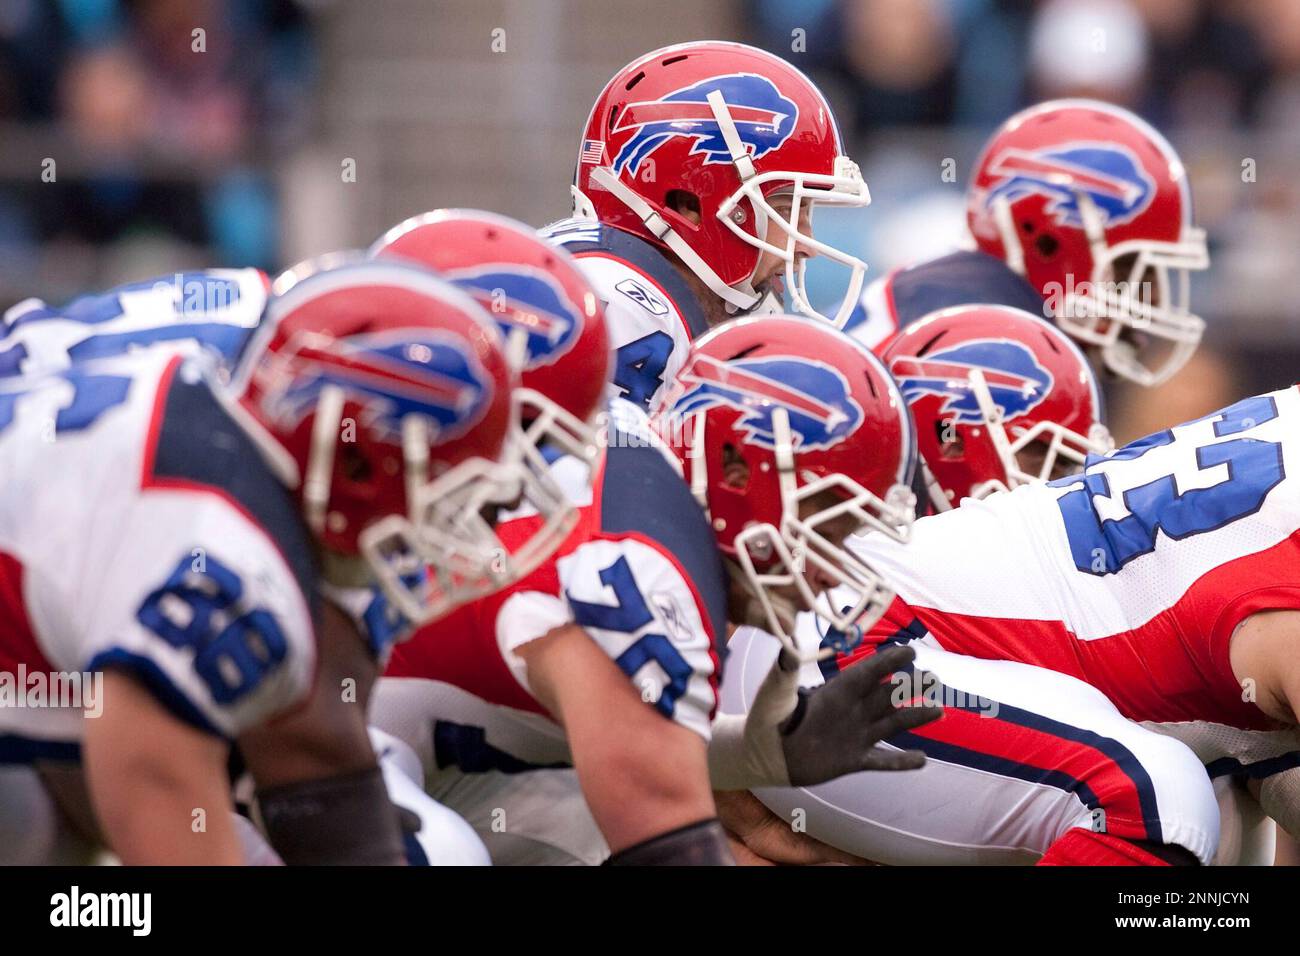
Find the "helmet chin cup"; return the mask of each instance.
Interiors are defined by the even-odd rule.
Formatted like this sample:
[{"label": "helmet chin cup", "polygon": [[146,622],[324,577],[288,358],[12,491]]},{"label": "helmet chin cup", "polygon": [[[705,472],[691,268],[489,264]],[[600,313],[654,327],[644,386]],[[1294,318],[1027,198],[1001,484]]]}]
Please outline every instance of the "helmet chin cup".
[{"label": "helmet chin cup", "polygon": [[[1086,286],[1065,289],[1057,325],[1080,341],[1098,347],[1106,367],[1119,376],[1148,387],[1166,382],[1185,365],[1198,346],[1204,331],[1204,320],[1190,311],[1191,272],[1208,269],[1209,259],[1204,230],[1188,226],[1179,243],[1137,239],[1108,244],[1100,213],[1088,195],[1077,193],[1079,207],[1094,264]],[[1171,348],[1163,360],[1153,365],[1143,362],[1137,346],[1123,336],[1126,329],[1169,342]],[[1122,259],[1133,259],[1122,281],[1116,278]]]},{"label": "helmet chin cup", "polygon": [[[884,613],[895,596],[882,577],[860,557],[822,533],[827,524],[842,527],[847,517],[857,531],[876,531],[902,543],[908,539],[915,512],[915,496],[909,487],[894,485],[884,501],[844,474],[796,476],[789,419],[783,408],[773,411],[774,442],[782,497],[782,517],[779,529],[769,523],[755,523],[743,529],[735,538],[736,558],[744,574],[746,585],[764,610],[770,629],[800,661],[819,660],[835,653],[835,648],[822,647],[811,657],[800,651],[793,636],[793,615],[788,608],[814,612],[830,627],[845,634],[855,643]],[[833,503],[804,515],[804,503],[820,497],[830,499]],[[808,578],[811,572],[828,588],[816,593]],[[833,591],[836,597],[834,605],[824,591]]]}]

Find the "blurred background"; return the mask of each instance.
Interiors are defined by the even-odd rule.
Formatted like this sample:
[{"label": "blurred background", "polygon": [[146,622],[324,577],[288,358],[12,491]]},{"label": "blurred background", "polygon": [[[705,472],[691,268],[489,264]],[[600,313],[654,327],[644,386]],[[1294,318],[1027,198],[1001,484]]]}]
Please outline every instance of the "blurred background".
[{"label": "blurred background", "polygon": [[1213,267],[1197,281],[1193,302],[1211,329],[1193,364],[1157,394],[1112,392],[1111,425],[1125,439],[1209,411],[1246,392],[1290,384],[1300,377],[1300,176],[1300,0],[427,0],[0,0],[0,308],[33,294],[52,301],[190,267],[254,265],[272,272],[309,255],[367,243],[406,215],[447,204],[490,208],[538,225],[565,215],[578,138],[591,103],[611,73],[635,56],[666,43],[703,38],[745,39],[790,59],[822,84],[874,195],[868,210],[817,221],[818,233],[866,259],[875,278],[894,266],[948,251],[963,240],[965,179],[982,141],[1007,115],[1038,98],[1091,95],[1133,108],[1166,132],[1189,166],[1199,222],[1209,231]]}]

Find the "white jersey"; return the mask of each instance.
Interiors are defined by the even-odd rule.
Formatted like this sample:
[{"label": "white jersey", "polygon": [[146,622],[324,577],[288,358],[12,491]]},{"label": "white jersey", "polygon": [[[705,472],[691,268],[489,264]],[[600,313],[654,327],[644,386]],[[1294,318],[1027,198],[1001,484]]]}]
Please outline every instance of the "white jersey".
[{"label": "white jersey", "polygon": [[1300,608],[1300,444],[1293,439],[1300,419],[1300,390],[1294,387],[1243,400],[1219,412],[1140,439],[1106,457],[1091,459],[1081,474],[1005,492],[917,522],[910,541],[904,546],[869,536],[850,543],[895,589],[899,597],[852,657],[904,632],[960,654],[1020,661],[1068,673],[1099,687],[1129,719],[1163,722],[1210,720],[1243,729],[1266,729],[1272,722],[1244,694],[1229,662],[1229,642],[1238,623],[1259,610]]},{"label": "white jersey", "polygon": [[156,347],[178,354],[208,357],[223,365],[231,365],[260,319],[269,293],[269,279],[259,269],[217,269],[176,274],[121,286],[100,294],[85,295],[57,308],[35,298],[24,300],[7,311],[0,322],[0,378],[60,371],[75,363]]},{"label": "white jersey", "polygon": [[612,379],[615,394],[645,409],[651,408],[664,384],[674,380],[688,353],[693,339],[708,330],[701,305],[676,268],[653,246],[634,235],[587,220],[569,219],[547,226],[541,234],[575,256],[586,278],[604,305],[610,339],[615,355]]},{"label": "white jersey", "polygon": [[[78,364],[57,376],[0,380],[0,675],[26,675],[29,689],[36,683],[117,666],[133,674],[179,717],[210,732],[231,738],[300,702],[312,686],[316,651],[312,617],[313,569],[308,537],[291,494],[275,479],[251,440],[223,406],[196,364],[163,351]],[[82,736],[82,700],[60,709],[0,705],[0,738],[72,744]]]}]

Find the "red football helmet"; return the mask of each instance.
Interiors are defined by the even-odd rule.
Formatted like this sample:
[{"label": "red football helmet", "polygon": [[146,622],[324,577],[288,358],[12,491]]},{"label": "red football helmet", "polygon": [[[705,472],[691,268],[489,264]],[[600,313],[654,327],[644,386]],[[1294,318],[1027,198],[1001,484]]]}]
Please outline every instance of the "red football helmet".
[{"label": "red football helmet", "polygon": [[994,492],[1060,476],[1057,469],[1078,470],[1088,454],[1105,454],[1114,448],[1102,418],[1101,396],[1093,370],[1076,345],[1054,325],[1028,313],[1001,305],[956,306],[930,314],[905,328],[888,345],[882,355],[911,409],[931,502],[936,511],[948,510],[965,497],[981,498]]},{"label": "red football helmet", "polygon": [[1147,386],[1164,382],[1187,362],[1200,340],[1205,322],[1189,311],[1190,271],[1209,267],[1204,231],[1193,226],[1190,190],[1185,169],[1168,141],[1141,119],[1120,107],[1088,100],[1056,100],[1034,106],[1012,117],[993,135],[976,164],[968,193],[968,222],[979,249],[1000,258],[1035,285],[1054,308],[1059,326],[1081,342],[1099,347],[1104,363],[1116,374]]},{"label": "red football helmet", "polygon": [[[628,231],[671,251],[735,312],[754,309],[764,294],[751,282],[764,251],[785,261],[785,287],[799,313],[821,317],[809,304],[804,284],[804,258],[796,248],[823,255],[851,269],[849,288],[836,323],[842,326],[858,297],[866,266],[860,260],[799,232],[801,205],[867,206],[871,198],[856,164],[844,155],[835,120],[823,95],[798,69],[776,56],[742,43],[703,41],[675,45],[646,54],[618,72],[599,95],[588,120],[579,152],[574,189],[574,214]],[[698,204],[699,224],[675,210],[669,200],[676,193],[690,194]],[[776,194],[790,195],[792,204],[788,217],[778,213],[768,201]],[[779,229],[785,241],[767,242],[769,224]]]},{"label": "red football helmet", "polygon": [[428,621],[502,584],[496,538],[474,534],[478,527],[442,505],[485,483],[510,483],[497,461],[506,439],[515,377],[504,357],[497,328],[474,301],[450,283],[414,265],[335,255],[297,267],[277,280],[260,325],[231,381],[232,405],[286,484],[299,496],[307,525],[329,553],[362,557],[391,601],[415,623]]},{"label": "red football helmet", "polygon": [[534,535],[513,550],[510,558],[521,566],[534,567],[553,552],[576,520],[576,510],[552,479],[541,449],[546,445],[592,462],[599,452],[594,420],[602,410],[609,377],[610,348],[602,304],[568,253],[542,240],[533,229],[508,218],[483,211],[443,209],[410,218],[387,232],[371,249],[371,255],[401,257],[434,269],[477,300],[499,325],[514,365],[521,370],[520,387],[515,390],[516,417],[511,428],[510,451],[527,465],[525,499],[545,518]]},{"label": "red football helmet", "polygon": [[[738,564],[751,593],[761,605],[771,630],[792,649],[792,619],[797,610],[814,610],[833,627],[846,632],[868,629],[892,601],[893,591],[867,563],[842,546],[843,532],[877,531],[903,541],[909,532],[916,500],[909,487],[916,460],[913,427],[900,393],[879,359],[854,340],[830,326],[790,316],[741,318],[720,326],[698,339],[655,413],[656,429],[678,456],[694,495],[707,510],[722,552]],[[844,587],[850,607],[834,607],[829,599],[818,600],[807,574],[828,586]],[[803,607],[788,595],[796,591]]]}]

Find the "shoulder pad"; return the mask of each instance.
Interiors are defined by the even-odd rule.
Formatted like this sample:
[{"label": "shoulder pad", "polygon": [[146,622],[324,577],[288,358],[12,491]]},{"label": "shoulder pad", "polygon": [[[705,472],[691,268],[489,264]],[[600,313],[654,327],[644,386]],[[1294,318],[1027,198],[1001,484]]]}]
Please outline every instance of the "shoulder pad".
[{"label": "shoulder pad", "polygon": [[601,531],[608,534],[636,533],[657,543],[680,564],[698,592],[720,646],[725,644],[727,579],[717,542],[704,511],[693,497],[686,483],[669,462],[662,448],[621,441],[617,432],[612,432],[600,490]]},{"label": "shoulder pad", "polygon": [[[708,327],[701,305],[677,269],[659,249],[639,237],[606,225],[586,220],[569,219],[552,224],[541,231],[544,237],[580,259],[594,256],[618,262],[626,267],[626,274],[611,283],[608,288],[597,290],[606,301],[612,300],[616,294],[625,297],[637,306],[656,316],[668,315],[669,305],[676,309],[692,338],[704,334]],[[662,296],[667,296],[669,303],[662,302]]]},{"label": "shoulder pad", "polygon": [[960,251],[898,271],[890,279],[890,291],[900,329],[937,310],[953,306],[976,304],[996,304],[1020,309],[1036,315],[1043,315],[1043,298],[1029,283],[1000,260],[981,251]]}]

